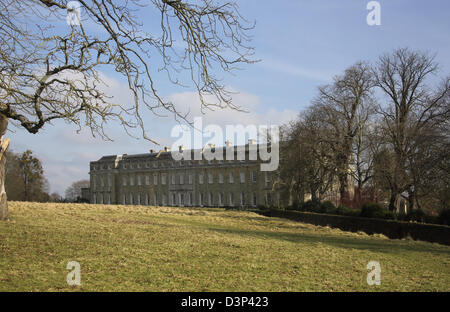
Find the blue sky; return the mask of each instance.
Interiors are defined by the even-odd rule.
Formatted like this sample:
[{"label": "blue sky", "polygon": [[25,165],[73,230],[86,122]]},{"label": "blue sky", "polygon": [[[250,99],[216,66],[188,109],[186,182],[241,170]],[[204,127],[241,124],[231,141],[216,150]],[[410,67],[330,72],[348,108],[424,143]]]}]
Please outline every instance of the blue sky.
[{"label": "blue sky", "polygon": [[[256,21],[256,27],[253,32],[253,44],[259,63],[245,66],[233,75],[225,74],[221,75],[227,86],[240,93],[233,97],[236,103],[248,109],[251,113],[247,114],[228,111],[216,112],[203,116],[204,124],[215,123],[220,125],[229,124],[271,123],[280,124],[287,122],[308,105],[315,95],[318,86],[330,82],[332,77],[359,60],[374,62],[380,54],[404,47],[436,53],[436,60],[441,66],[440,76],[450,75],[450,2],[446,0],[381,0],[381,26],[368,26],[366,22],[368,0],[237,0],[242,13],[247,19]],[[76,128],[61,121],[47,126],[38,134],[32,135],[19,128],[11,127],[6,136],[11,138],[11,149],[18,153],[30,148],[43,162],[45,173],[50,182],[51,190],[64,194],[64,190],[73,182],[88,177],[89,161],[99,159],[102,155],[144,153],[151,149],[159,149],[163,146],[169,146],[177,139],[170,136],[170,130],[176,124],[172,118],[158,118],[148,115],[146,121],[150,136],[160,142],[160,147],[141,139],[137,140],[126,136],[117,124],[112,123],[108,127],[113,143],[92,138],[85,129],[79,134],[75,133]],[[197,106],[197,101],[194,94],[182,88],[175,88],[167,81],[159,81],[159,88],[165,96],[185,106]],[[121,78],[108,72],[112,94],[122,101],[130,100]],[[146,30],[151,31],[151,26]]]}]

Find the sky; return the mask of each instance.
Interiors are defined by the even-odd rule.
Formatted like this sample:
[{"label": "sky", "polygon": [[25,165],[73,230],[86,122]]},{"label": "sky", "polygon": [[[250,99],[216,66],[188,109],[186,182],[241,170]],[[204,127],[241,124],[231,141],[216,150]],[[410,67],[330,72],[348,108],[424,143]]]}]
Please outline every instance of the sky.
[{"label": "sky", "polygon": [[[256,22],[251,44],[255,49],[255,56],[260,62],[243,66],[232,75],[223,72],[220,76],[229,89],[234,91],[233,102],[246,109],[248,113],[225,110],[210,112],[203,116],[203,126],[214,124],[222,126],[229,124],[274,124],[281,125],[295,118],[301,110],[306,108],[317,93],[317,87],[331,82],[333,77],[342,73],[346,68],[359,61],[375,62],[380,55],[402,47],[434,53],[440,66],[439,76],[450,75],[450,0],[379,0],[381,11],[381,25],[369,26],[365,20],[370,11],[366,7],[370,0],[236,0],[245,19]],[[156,117],[149,114],[144,117],[149,136],[161,145],[156,145],[143,139],[135,139],[126,135],[117,123],[109,123],[107,131],[113,141],[104,141],[99,138],[93,138],[87,129],[76,132],[77,128],[60,120],[48,125],[36,134],[31,134],[18,127],[10,126],[6,136],[11,139],[10,148],[15,152],[22,152],[29,149],[42,161],[45,175],[50,183],[50,191],[63,195],[66,188],[75,181],[89,178],[89,163],[107,155],[145,153],[152,149],[158,150],[166,146],[170,146],[178,139],[171,136],[171,129],[178,124],[170,117]],[[189,90],[171,85],[169,81],[161,80],[158,85],[165,98],[170,99],[182,108],[191,107],[192,116],[200,116],[199,101],[195,94]],[[124,102],[133,100],[122,78],[113,72],[106,72],[105,77],[109,87],[108,93],[119,101]],[[143,24],[150,33],[153,23]],[[142,10],[142,16],[147,16],[147,12]]]}]

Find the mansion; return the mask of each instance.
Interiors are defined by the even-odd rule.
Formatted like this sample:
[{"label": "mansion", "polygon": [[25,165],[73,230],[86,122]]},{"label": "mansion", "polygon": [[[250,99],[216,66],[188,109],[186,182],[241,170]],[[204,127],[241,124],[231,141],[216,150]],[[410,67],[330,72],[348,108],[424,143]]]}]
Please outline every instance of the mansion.
[{"label": "mansion", "polygon": [[[124,154],[120,155],[105,156],[96,161],[90,162],[90,187],[86,196],[91,203],[98,204],[146,205],[159,206],[236,207],[255,207],[259,205],[271,205],[279,203],[280,198],[279,193],[272,191],[272,179],[273,172],[260,170],[262,161],[258,158],[250,161],[249,152],[259,146],[254,141],[249,139],[249,143],[241,147],[246,159],[238,160],[236,148],[226,141],[226,147],[217,148],[218,153],[223,152],[223,160],[205,160],[202,156],[202,160],[174,160],[171,151],[167,147],[160,151],[150,150],[150,153],[131,155]],[[236,156],[231,160],[225,156],[227,149]],[[192,154],[197,150],[185,151],[181,145],[178,150]],[[214,145],[210,144],[207,148],[211,149],[216,153]],[[198,152],[203,153],[204,149]]]}]

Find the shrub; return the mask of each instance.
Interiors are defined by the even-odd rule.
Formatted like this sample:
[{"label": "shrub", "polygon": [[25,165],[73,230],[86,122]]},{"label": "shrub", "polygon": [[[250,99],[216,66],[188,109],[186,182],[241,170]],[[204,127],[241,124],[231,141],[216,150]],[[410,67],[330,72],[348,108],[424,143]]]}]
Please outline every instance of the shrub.
[{"label": "shrub", "polygon": [[438,218],[441,224],[450,225],[450,209],[445,209],[441,211]]},{"label": "shrub", "polygon": [[292,209],[293,210],[300,211],[301,206],[298,200],[296,200],[293,202]]},{"label": "shrub", "polygon": [[255,207],[259,210],[268,210],[268,207],[266,205],[260,204]]},{"label": "shrub", "polygon": [[321,211],[321,205],[320,201],[316,200],[309,200],[302,205],[302,210],[311,212],[315,212],[320,213]]},{"label": "shrub", "polygon": [[407,220],[410,221],[425,222],[426,216],[425,212],[422,212],[424,211],[420,209],[416,209],[409,212],[407,216]]},{"label": "shrub", "polygon": [[336,213],[339,215],[350,216],[359,216],[360,212],[357,210],[350,208],[346,206],[340,206],[336,209]]},{"label": "shrub", "polygon": [[361,213],[362,218],[363,217],[374,218],[385,218],[386,216],[386,209],[380,205],[376,203],[367,203],[362,206]]},{"label": "shrub", "polygon": [[439,223],[439,218],[438,216],[434,216],[426,215],[424,219],[425,224],[426,223],[433,224],[439,224],[440,222]]},{"label": "shrub", "polygon": [[321,203],[320,208],[321,212],[324,213],[332,214],[336,214],[337,210],[334,204],[330,201],[325,201]]},{"label": "shrub", "polygon": [[385,211],[384,218],[386,219],[397,220],[397,218],[398,218],[396,213],[393,211]]}]

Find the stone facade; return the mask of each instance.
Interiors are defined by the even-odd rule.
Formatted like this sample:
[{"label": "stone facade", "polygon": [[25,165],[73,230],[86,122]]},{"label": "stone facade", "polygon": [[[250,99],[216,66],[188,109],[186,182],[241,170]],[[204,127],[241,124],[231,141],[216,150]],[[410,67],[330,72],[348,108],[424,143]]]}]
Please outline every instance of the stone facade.
[{"label": "stone facade", "polygon": [[[249,152],[256,144],[244,145],[245,155],[245,160],[237,160],[237,149],[233,148],[235,157],[231,161],[226,155],[227,148],[221,148],[217,150],[223,152],[223,160],[183,160],[175,161],[168,148],[158,152],[152,151],[146,154],[105,156],[98,160],[90,163],[90,202],[96,204],[121,204],[130,205],[220,207],[255,207],[259,205],[274,205],[280,200],[277,192],[272,191],[272,173],[260,170],[261,160],[249,160]],[[194,151],[188,151],[194,159]]]}]

